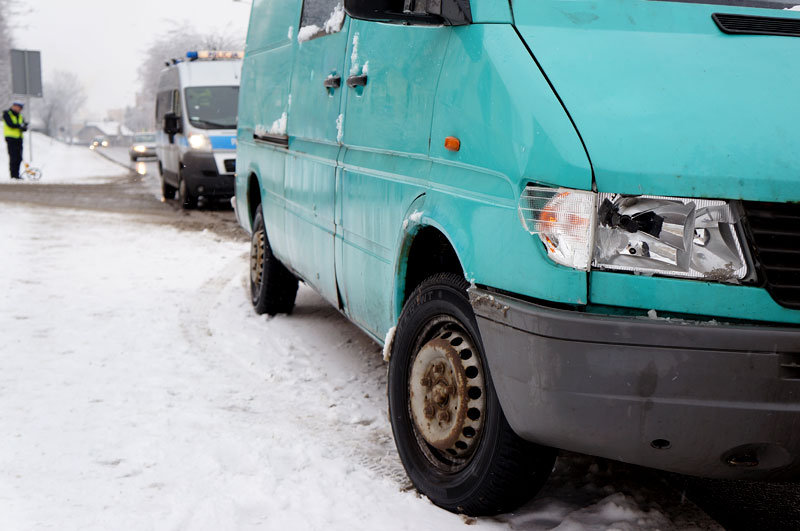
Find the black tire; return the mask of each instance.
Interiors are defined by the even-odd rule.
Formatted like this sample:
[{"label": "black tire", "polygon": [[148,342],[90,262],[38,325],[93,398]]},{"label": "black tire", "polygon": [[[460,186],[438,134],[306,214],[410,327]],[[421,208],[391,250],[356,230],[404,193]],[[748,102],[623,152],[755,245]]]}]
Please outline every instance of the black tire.
[{"label": "black tire", "polygon": [[251,239],[250,279],[251,301],[256,313],[274,315],[280,313],[290,314],[294,307],[298,285],[297,278],[272,254],[266,232],[261,204],[256,209],[253,225],[253,231]]},{"label": "black tire", "polygon": [[495,393],[474,314],[466,294],[467,282],[459,275],[443,273],[431,276],[419,285],[406,302],[399,319],[391,354],[388,377],[388,398],[391,422],[398,453],[412,483],[435,504],[450,511],[476,516],[508,512],[529,500],[542,486],[551,472],[556,456],[556,450],[528,442],[517,436],[508,425]]},{"label": "black tire", "polygon": [[186,210],[193,209],[197,207],[197,198],[191,194],[186,183],[185,179],[179,176],[179,191],[181,206],[182,209]]},{"label": "black tire", "polygon": [[165,199],[171,200],[175,198],[176,193],[177,189],[173,186],[167,183],[162,172],[160,177],[161,181],[162,196]]}]

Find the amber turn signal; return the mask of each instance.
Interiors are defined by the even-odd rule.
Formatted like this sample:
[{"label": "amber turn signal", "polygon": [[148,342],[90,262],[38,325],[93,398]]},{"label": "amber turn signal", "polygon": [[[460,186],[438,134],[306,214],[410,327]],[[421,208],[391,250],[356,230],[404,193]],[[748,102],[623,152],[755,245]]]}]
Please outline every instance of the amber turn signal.
[{"label": "amber turn signal", "polygon": [[456,151],[456,152],[460,150],[460,140],[455,137],[449,136],[445,138],[444,145],[446,149],[452,151]]}]

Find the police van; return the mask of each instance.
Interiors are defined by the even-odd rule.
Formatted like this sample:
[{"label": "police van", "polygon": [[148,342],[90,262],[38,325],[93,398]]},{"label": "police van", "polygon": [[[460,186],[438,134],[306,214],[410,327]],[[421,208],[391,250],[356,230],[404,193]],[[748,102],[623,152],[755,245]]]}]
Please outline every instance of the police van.
[{"label": "police van", "polygon": [[234,184],[236,137],[238,98],[243,52],[197,51],[188,53],[185,60],[175,60],[160,73],[156,102],[155,117],[157,125],[156,151],[164,199],[174,199],[177,190],[183,208],[195,208],[199,199],[226,199],[233,195]]}]

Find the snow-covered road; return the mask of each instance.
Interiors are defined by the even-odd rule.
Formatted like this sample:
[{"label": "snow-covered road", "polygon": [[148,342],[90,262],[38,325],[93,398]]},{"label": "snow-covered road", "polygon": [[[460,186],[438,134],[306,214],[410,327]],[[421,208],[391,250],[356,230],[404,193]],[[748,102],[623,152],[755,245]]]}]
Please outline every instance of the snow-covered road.
[{"label": "snow-covered road", "polygon": [[379,347],[313,292],[301,285],[295,314],[270,318],[254,315],[247,296],[248,243],[207,231],[192,231],[145,221],[136,215],[3,201],[5,185],[0,184],[0,497],[0,530],[332,529],[460,529],[466,522],[479,529],[716,529],[714,522],[652,472],[572,455],[562,457],[542,494],[517,513],[479,520],[467,519],[438,509],[412,489],[397,458],[385,409],[385,367]]}]

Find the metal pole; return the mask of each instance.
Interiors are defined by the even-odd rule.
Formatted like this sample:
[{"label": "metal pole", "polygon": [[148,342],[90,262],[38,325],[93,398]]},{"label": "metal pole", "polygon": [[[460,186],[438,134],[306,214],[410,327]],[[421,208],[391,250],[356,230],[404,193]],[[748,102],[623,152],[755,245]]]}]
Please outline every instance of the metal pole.
[{"label": "metal pole", "polygon": [[[29,160],[32,165],[33,163],[33,140],[32,131],[28,131],[29,149]],[[28,108],[28,112],[32,112],[30,106],[30,95],[26,95],[26,107]]]},{"label": "metal pole", "polygon": [[[25,58],[25,73],[26,95],[26,107],[28,108],[28,112],[31,112],[30,103],[30,85],[29,74],[28,55],[27,51],[24,56]],[[32,165],[33,162],[33,145],[32,138],[33,140],[32,131],[28,133],[29,141],[29,160]]]}]

